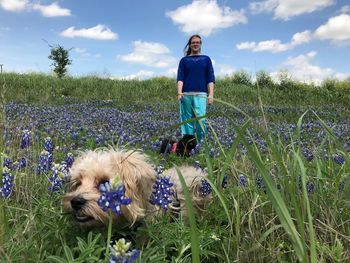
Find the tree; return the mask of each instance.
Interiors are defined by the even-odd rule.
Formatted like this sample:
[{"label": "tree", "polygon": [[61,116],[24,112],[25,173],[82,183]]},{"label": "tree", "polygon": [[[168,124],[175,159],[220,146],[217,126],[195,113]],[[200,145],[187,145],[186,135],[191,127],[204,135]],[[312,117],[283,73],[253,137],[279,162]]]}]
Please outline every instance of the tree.
[{"label": "tree", "polygon": [[239,70],[241,71],[236,71],[231,78],[233,83],[235,84],[239,84],[249,86],[253,85],[252,84],[251,75],[247,72],[244,70]]},{"label": "tree", "polygon": [[261,70],[256,73],[256,85],[259,85],[260,88],[272,88],[274,87],[274,83],[271,77],[268,72],[264,71],[265,70]]},{"label": "tree", "polygon": [[61,46],[60,45],[54,46],[49,45],[51,49],[50,51],[50,55],[47,57],[52,60],[53,60],[52,66],[54,66],[53,70],[56,74],[58,78],[61,78],[65,76],[67,72],[67,66],[71,64],[72,62],[69,58],[69,51],[72,49],[67,50]]}]

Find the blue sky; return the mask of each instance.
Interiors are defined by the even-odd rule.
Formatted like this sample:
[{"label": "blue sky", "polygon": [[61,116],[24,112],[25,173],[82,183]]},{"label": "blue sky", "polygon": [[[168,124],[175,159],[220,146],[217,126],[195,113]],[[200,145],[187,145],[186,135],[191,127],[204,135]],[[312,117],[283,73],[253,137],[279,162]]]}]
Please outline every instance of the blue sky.
[{"label": "blue sky", "polygon": [[179,59],[183,56],[183,48],[191,34],[200,34],[203,40],[202,53],[208,55],[212,58],[216,75],[222,77],[243,69],[254,76],[257,71],[262,69],[268,71],[273,77],[277,77],[281,71],[287,70],[296,80],[319,82],[325,78],[345,79],[350,75],[350,2],[343,0],[262,0],[258,1],[208,0],[191,1],[175,0],[63,0],[59,1],[45,0],[0,0],[0,61],[6,72],[51,72],[51,62],[48,57],[50,51],[47,42],[53,45],[59,44],[67,49],[71,48],[70,57],[73,62],[69,67],[69,74],[75,76],[97,75],[102,77],[143,79],[158,76],[175,77]]}]

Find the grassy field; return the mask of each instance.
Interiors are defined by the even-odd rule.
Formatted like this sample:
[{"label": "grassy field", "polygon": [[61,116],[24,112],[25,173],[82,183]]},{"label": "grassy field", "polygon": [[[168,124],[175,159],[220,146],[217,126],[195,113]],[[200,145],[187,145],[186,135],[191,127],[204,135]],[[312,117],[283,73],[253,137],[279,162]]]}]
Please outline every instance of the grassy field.
[{"label": "grassy field", "polygon": [[344,262],[350,262],[350,81],[329,80],[317,86],[284,79],[277,83],[260,77],[259,86],[238,75],[216,81],[215,104],[208,108],[208,142],[201,144],[187,160],[176,156],[160,156],[158,152],[161,138],[168,137],[179,138],[179,118],[175,79],[161,78],[142,81],[118,81],[93,77],[58,79],[50,76],[37,74],[23,75],[8,73],[0,75],[1,101],[1,141],[0,145],[2,177],[0,204],[0,262],[105,262],[108,233],[107,228],[79,229],[71,216],[64,214],[61,206],[62,188],[53,188],[53,180],[57,167],[50,168],[41,161],[50,159],[55,164],[69,163],[79,150],[92,149],[109,145],[144,150],[157,166],[163,165],[167,168],[185,163],[207,170],[213,197],[212,202],[200,218],[187,224],[169,214],[146,220],[139,226],[132,229],[112,230],[112,240],[124,238],[131,243],[131,247],[140,251],[137,262]]}]

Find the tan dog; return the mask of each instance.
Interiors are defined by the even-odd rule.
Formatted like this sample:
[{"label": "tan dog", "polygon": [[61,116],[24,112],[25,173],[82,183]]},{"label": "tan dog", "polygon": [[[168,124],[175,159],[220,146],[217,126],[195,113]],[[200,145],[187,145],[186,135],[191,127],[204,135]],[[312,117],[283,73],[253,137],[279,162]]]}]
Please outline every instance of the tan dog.
[{"label": "tan dog", "polygon": [[[99,190],[99,185],[109,181],[113,177],[118,176],[125,187],[125,197],[133,199],[130,204],[121,206],[122,216],[114,215],[113,220],[114,225],[121,227],[130,226],[146,216],[152,216],[160,209],[149,202],[153,191],[153,186],[157,178],[156,172],[145,155],[135,151],[127,151],[110,149],[106,150],[99,149],[95,151],[88,151],[81,154],[75,161],[70,171],[70,178],[67,191],[63,199],[63,207],[65,211],[73,214],[81,225],[86,226],[108,224],[108,214],[102,210],[97,201],[101,194]],[[196,212],[199,212],[210,198],[210,196],[202,196],[200,189],[203,180],[207,175],[200,170],[193,167],[186,166],[179,168],[184,177],[191,194],[194,207]],[[183,192],[176,170],[173,168],[166,173],[173,185],[172,189],[174,193],[172,205],[168,207],[173,211],[180,211],[185,217],[187,213],[184,202],[185,198]]]}]

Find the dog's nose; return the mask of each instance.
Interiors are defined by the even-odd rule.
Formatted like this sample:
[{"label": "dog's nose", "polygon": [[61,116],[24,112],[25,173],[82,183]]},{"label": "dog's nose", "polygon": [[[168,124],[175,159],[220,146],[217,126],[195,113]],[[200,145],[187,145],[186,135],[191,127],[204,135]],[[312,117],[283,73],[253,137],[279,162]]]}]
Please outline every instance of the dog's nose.
[{"label": "dog's nose", "polygon": [[86,201],[87,200],[82,197],[79,196],[74,198],[71,201],[71,205],[74,210],[79,210],[83,207],[86,202]]}]

